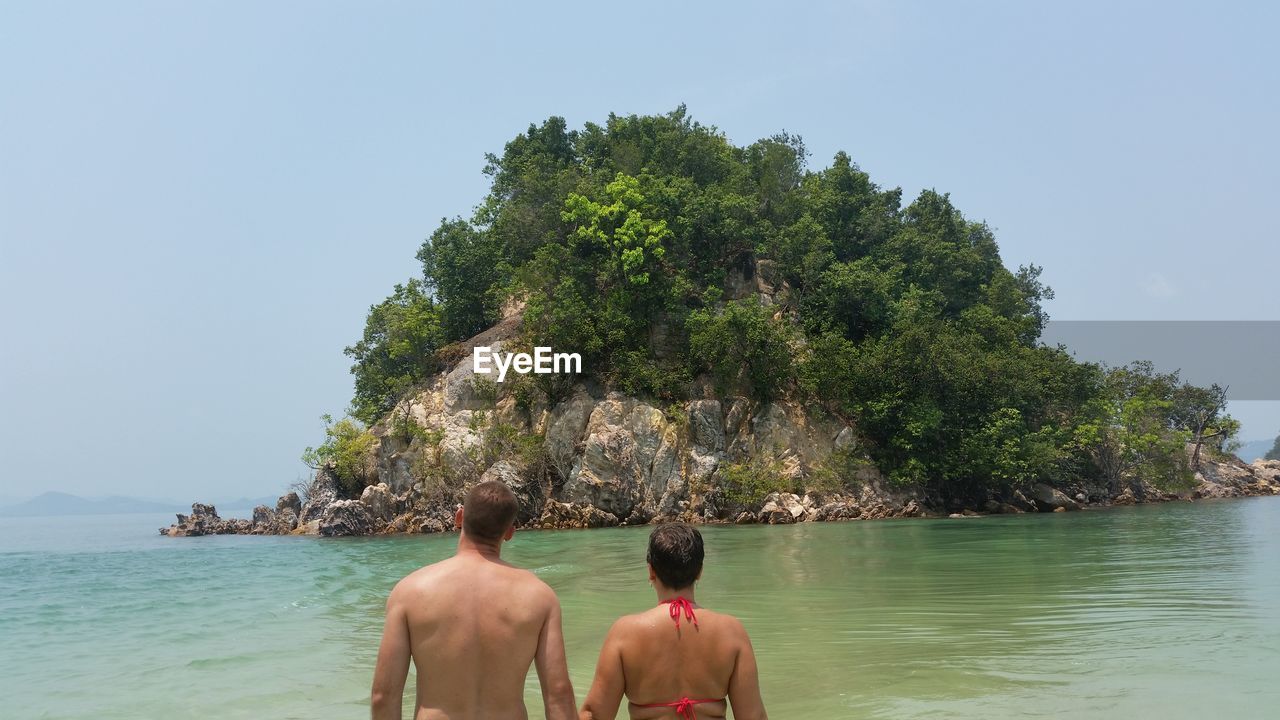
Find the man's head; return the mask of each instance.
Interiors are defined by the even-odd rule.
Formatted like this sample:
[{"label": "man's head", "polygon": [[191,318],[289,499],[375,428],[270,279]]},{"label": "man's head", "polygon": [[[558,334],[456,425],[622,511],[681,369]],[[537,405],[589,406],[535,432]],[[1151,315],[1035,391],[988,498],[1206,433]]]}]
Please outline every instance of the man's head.
[{"label": "man's head", "polygon": [[658,526],[650,535],[647,558],[653,576],[669,589],[681,589],[691,586],[700,577],[704,558],[703,540],[697,529],[687,523],[671,523]]},{"label": "man's head", "polygon": [[466,495],[463,508],[459,510],[463,532],[472,540],[484,542],[496,542],[510,539],[517,512],[517,501],[511,490],[504,484],[498,481],[486,481],[476,485]]}]

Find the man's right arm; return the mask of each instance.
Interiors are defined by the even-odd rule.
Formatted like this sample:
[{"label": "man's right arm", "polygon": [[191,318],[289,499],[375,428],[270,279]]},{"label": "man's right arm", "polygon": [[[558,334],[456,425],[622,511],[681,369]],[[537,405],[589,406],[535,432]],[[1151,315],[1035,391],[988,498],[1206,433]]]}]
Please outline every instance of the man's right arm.
[{"label": "man's right arm", "polygon": [[548,612],[540,632],[535,658],[535,663],[543,695],[546,720],[575,720],[576,701],[568,671],[562,630],[561,607],[553,592],[548,588],[550,596]]},{"label": "man's right arm", "polygon": [[411,654],[409,627],[404,605],[400,600],[401,590],[399,584],[388,597],[384,630],[375,668],[371,697],[371,720],[402,720],[404,687],[406,682]]},{"label": "man's right arm", "polygon": [[768,720],[764,706],[759,686],[758,670],[751,642],[745,630],[739,623],[738,627],[741,638],[739,651],[729,685],[728,698],[735,720]]}]

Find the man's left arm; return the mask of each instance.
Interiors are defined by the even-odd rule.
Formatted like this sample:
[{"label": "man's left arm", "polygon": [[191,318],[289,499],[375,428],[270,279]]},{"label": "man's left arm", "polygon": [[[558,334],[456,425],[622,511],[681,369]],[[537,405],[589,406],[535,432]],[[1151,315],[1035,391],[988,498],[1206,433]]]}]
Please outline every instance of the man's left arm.
[{"label": "man's left arm", "polygon": [[404,686],[406,682],[411,654],[411,649],[408,622],[404,607],[399,598],[400,590],[398,585],[388,597],[384,630],[375,668],[371,696],[371,720],[402,720]]}]

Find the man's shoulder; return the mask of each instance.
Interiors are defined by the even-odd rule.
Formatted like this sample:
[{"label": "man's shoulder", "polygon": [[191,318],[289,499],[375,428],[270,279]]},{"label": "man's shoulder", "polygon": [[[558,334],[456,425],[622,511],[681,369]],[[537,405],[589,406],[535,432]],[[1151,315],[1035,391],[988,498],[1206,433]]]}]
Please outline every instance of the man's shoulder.
[{"label": "man's shoulder", "polygon": [[558,602],[557,596],[552,588],[535,573],[530,570],[513,566],[507,566],[512,572],[512,582],[517,583],[534,597],[552,602]]},{"label": "man's shoulder", "polygon": [[391,592],[392,597],[413,593],[424,589],[430,586],[435,578],[447,571],[448,567],[448,560],[443,560],[419,568],[400,579],[393,588]]}]

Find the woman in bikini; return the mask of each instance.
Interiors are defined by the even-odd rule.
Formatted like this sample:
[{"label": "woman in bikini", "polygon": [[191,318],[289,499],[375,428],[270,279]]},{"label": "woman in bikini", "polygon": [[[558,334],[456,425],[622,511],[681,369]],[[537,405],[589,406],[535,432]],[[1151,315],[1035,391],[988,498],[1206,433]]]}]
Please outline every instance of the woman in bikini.
[{"label": "woman in bikini", "polygon": [[766,714],[759,690],[756,660],[746,631],[736,618],[704,608],[694,598],[694,583],[701,575],[704,553],[701,534],[691,525],[677,523],[658,526],[650,536],[648,550],[649,580],[656,590],[658,603],[654,608],[618,619],[607,634],[599,659],[594,680],[580,714],[581,720],[615,720],[624,694],[629,700],[628,709],[631,720],[709,720],[725,718],[731,705],[735,720],[766,720]]}]

